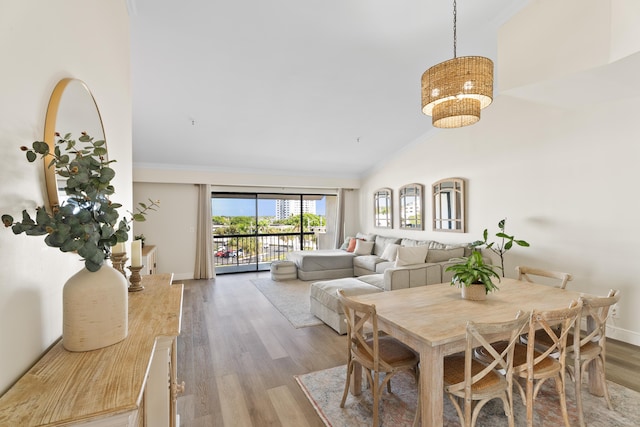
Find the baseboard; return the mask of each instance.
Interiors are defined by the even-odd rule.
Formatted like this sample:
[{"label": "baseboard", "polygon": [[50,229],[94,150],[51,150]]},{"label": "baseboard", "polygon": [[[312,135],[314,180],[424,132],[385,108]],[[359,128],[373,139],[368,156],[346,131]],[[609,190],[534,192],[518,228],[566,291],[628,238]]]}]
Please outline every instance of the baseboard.
[{"label": "baseboard", "polygon": [[640,333],[633,331],[628,330],[617,327],[608,323],[607,326],[607,337],[610,338],[638,346],[640,346]]},{"label": "baseboard", "polygon": [[[640,333],[633,331],[623,329],[612,324],[612,319],[608,319],[607,326],[606,336],[609,338],[624,342],[633,345],[640,346]],[[582,317],[581,328],[584,332],[587,328],[586,319]]]},{"label": "baseboard", "polygon": [[[607,323],[607,337],[615,340],[624,342],[635,345],[640,346],[640,333],[626,329],[623,329],[613,324],[612,325],[613,321],[610,317]],[[583,317],[580,323],[580,327],[583,331],[587,331],[587,320]]]}]

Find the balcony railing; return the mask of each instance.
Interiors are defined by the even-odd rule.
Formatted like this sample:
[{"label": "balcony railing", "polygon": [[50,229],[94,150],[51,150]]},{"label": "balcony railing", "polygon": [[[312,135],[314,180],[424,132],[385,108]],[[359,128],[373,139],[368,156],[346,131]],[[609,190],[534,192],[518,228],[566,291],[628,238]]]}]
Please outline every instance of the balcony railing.
[{"label": "balcony railing", "polygon": [[217,274],[246,271],[258,271],[269,270],[271,261],[286,259],[287,252],[298,250],[313,250],[318,248],[317,234],[313,232],[302,233],[302,242],[300,232],[264,234],[213,235],[214,263]]}]

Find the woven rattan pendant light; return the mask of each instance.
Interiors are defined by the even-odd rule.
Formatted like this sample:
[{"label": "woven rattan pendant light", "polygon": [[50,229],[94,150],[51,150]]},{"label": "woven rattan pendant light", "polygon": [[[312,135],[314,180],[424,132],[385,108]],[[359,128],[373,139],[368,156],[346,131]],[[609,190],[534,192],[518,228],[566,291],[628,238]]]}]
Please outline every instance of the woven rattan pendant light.
[{"label": "woven rattan pendant light", "polygon": [[456,35],[457,7],[455,0],[453,0],[453,10],[454,58],[435,65],[428,69],[422,76],[422,110],[424,114],[432,116],[432,123],[434,127],[443,128],[452,128],[461,127],[473,124],[480,120],[480,110],[486,107],[492,102],[493,92],[493,63],[489,58],[477,56],[456,57],[457,40]]}]

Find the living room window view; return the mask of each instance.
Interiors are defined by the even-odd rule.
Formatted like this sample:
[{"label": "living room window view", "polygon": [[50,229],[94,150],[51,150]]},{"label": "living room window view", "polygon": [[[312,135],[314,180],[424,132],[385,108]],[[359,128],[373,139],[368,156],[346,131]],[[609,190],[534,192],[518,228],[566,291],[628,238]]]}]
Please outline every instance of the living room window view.
[{"label": "living room window view", "polygon": [[332,210],[337,197],[333,195],[299,194],[226,193],[213,192],[211,200],[214,260],[217,274],[257,271],[267,271],[273,261],[286,259],[286,253],[296,250],[312,250],[324,247],[333,239],[327,231],[327,206]]}]

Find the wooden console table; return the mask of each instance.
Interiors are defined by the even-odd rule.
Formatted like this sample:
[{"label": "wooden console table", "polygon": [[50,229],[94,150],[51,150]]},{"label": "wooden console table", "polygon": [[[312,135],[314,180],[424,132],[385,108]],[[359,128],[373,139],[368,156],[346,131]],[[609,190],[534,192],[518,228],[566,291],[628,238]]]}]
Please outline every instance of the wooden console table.
[{"label": "wooden console table", "polygon": [[141,292],[129,293],[129,321],[127,338],[119,343],[99,350],[77,353],[65,351],[60,340],[22,377],[0,398],[0,426],[89,426],[93,427],[122,426],[177,427],[176,395],[182,388],[176,381],[176,342],[181,325],[183,284],[171,285],[172,274],[144,276],[142,283],[145,289]]}]

